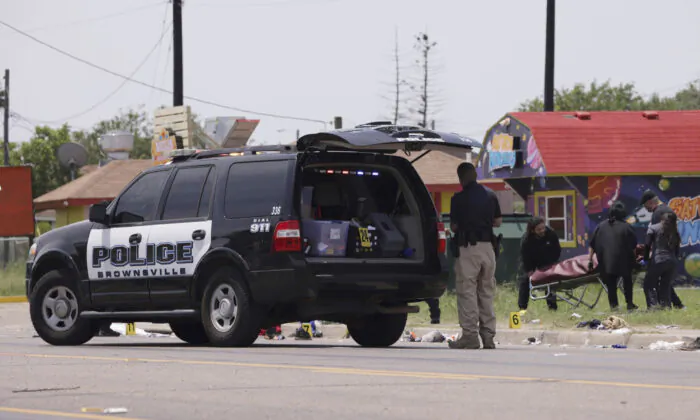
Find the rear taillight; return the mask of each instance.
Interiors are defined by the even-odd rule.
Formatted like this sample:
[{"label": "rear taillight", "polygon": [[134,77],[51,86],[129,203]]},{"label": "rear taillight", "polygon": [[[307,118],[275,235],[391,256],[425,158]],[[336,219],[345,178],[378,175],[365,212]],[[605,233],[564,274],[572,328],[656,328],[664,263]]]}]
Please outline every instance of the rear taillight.
[{"label": "rear taillight", "polygon": [[447,244],[447,237],[444,223],[437,223],[438,245],[438,250],[441,254],[446,252]]},{"label": "rear taillight", "polygon": [[274,231],[273,242],[273,252],[298,252],[302,251],[302,243],[299,222],[296,220],[290,220],[288,221],[282,221],[277,224]]}]

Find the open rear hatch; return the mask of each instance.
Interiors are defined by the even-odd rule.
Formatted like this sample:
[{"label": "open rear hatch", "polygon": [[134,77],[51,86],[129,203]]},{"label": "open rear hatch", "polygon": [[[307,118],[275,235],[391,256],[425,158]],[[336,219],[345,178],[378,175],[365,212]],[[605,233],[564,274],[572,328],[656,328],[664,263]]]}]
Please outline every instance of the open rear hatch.
[{"label": "open rear hatch", "polygon": [[[364,270],[377,270],[376,263],[398,266],[435,266],[439,253],[445,253],[445,234],[431,198],[420,177],[408,160],[392,155],[399,151],[409,152],[457,149],[470,150],[481,145],[474,140],[454,134],[437,132],[415,127],[389,125],[380,123],[348,129],[305,135],[298,140],[297,151],[308,152],[300,161],[300,176],[297,183],[304,251],[309,262],[326,265],[362,264]],[[316,151],[367,152],[380,155],[368,160],[366,153],[312,153]]]},{"label": "open rear hatch", "polygon": [[297,150],[302,151],[314,149],[323,150],[342,150],[371,151],[381,153],[394,153],[401,150],[409,152],[422,151],[440,151],[447,152],[456,148],[468,150],[481,147],[480,143],[473,139],[453,133],[448,133],[429,130],[413,126],[400,126],[382,123],[371,123],[350,129],[316,133],[305,135],[297,140]]}]

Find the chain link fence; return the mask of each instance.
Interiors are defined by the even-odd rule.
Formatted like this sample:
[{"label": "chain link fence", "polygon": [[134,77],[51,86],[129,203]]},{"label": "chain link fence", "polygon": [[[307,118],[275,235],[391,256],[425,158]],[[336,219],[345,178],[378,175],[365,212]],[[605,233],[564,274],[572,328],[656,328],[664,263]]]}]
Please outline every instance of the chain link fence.
[{"label": "chain link fence", "polygon": [[0,238],[0,296],[23,296],[25,293],[25,287],[24,282],[26,262],[31,244],[30,238],[26,237],[10,237],[8,238]]}]

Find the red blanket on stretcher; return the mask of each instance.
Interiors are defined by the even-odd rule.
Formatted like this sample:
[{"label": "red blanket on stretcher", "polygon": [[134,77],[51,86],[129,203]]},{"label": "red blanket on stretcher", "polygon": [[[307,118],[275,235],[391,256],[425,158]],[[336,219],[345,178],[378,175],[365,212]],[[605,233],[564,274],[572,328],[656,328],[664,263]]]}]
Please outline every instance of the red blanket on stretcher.
[{"label": "red blanket on stretcher", "polygon": [[[557,281],[570,280],[593,274],[596,272],[598,263],[596,256],[593,256],[593,272],[589,271],[588,266],[589,259],[587,253],[564,260],[548,268],[537,270],[530,274],[530,279],[533,286],[552,283]],[[639,262],[643,256],[644,249],[644,245],[638,245],[635,251],[637,258]]]},{"label": "red blanket on stretcher", "polygon": [[[578,278],[592,274],[588,269],[588,255],[580,255],[562,261],[548,268],[534,271],[530,276],[531,284],[534,285],[547,284],[557,281],[568,280]],[[597,259],[594,254],[593,261],[593,266],[594,272],[597,267]]]}]

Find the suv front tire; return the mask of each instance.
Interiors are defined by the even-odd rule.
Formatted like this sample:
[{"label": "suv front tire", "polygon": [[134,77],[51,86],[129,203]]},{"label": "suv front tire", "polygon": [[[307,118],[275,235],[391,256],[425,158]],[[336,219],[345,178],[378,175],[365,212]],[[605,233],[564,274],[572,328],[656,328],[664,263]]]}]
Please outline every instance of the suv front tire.
[{"label": "suv front tire", "polygon": [[52,270],[41,277],[32,291],[29,298],[31,321],[38,335],[46,342],[53,345],[80,345],[86,343],[96,335],[99,325],[93,321],[79,317],[82,307],[82,303],[76,290],[76,283],[66,271]]},{"label": "suv front tire", "polygon": [[212,345],[222,347],[246,347],[252,345],[258,337],[261,320],[261,313],[259,308],[252,300],[245,284],[236,270],[230,267],[223,267],[215,272],[210,279],[203,295],[201,306],[202,323],[206,334]]}]

